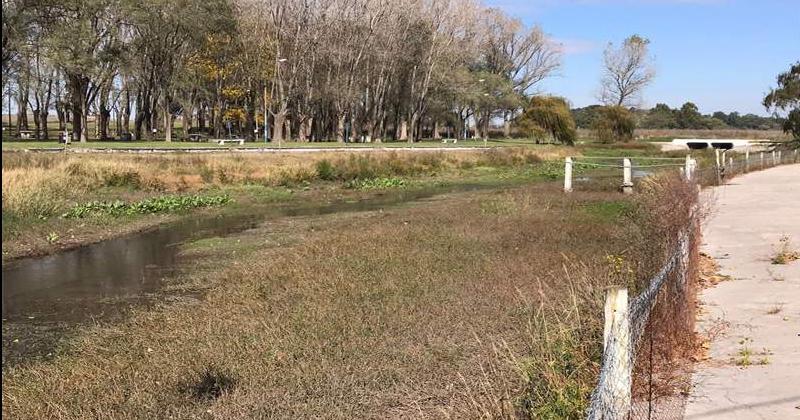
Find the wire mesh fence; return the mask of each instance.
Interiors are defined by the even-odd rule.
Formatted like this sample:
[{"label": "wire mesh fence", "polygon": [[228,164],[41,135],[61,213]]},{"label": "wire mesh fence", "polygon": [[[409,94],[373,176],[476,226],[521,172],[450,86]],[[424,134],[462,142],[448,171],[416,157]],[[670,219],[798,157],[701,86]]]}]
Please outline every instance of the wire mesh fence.
[{"label": "wire mesh fence", "polygon": [[[686,397],[691,385],[691,367],[695,349],[694,332],[697,264],[699,260],[699,222],[695,204],[684,229],[673,241],[659,271],[632,289],[616,288],[609,291],[606,299],[602,362],[597,384],[592,393],[587,414],[587,419],[682,419]],[[637,181],[662,171],[681,171],[685,181],[691,185],[719,185],[738,175],[784,164],[800,163],[797,151],[776,150],[756,153],[715,153],[714,159],[703,167],[691,158],[679,159],[659,159],[627,158],[631,162],[576,158],[573,162],[575,169],[575,190],[623,189],[626,176],[631,176],[635,189]],[[635,175],[635,169],[646,173]]]}]

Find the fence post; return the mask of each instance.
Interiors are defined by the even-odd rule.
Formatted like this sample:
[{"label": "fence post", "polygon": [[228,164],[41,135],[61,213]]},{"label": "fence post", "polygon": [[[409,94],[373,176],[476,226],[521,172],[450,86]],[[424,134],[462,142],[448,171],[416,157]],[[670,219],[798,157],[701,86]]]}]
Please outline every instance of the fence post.
[{"label": "fence post", "polygon": [[760,152],[760,164],[762,171],[764,168],[764,152]]},{"label": "fence post", "polygon": [[780,150],[778,150],[777,155],[778,157],[777,164],[781,164],[782,162],[782,151]]},{"label": "fence post", "polygon": [[588,419],[619,420],[628,419],[631,406],[632,369],[632,347],[630,329],[630,320],[628,310],[628,292],[626,288],[620,287],[613,287],[607,291],[604,308],[603,367],[600,374],[600,379],[595,397],[596,401],[589,414]]},{"label": "fence post", "polygon": [[686,181],[689,182],[692,180],[692,161],[690,155],[686,155],[685,161],[684,172]]},{"label": "fence post", "polygon": [[731,173],[732,175],[734,171],[733,165],[734,167],[734,161],[733,157],[729,157],[729,169]]},{"label": "fence post", "polygon": [[793,160],[796,164],[798,160],[798,151],[796,148],[793,153]]},{"label": "fence post", "polygon": [[745,172],[749,172],[750,168],[750,164],[749,159],[750,153],[749,146],[748,146],[745,151]]},{"label": "fence post", "polygon": [[714,149],[715,153],[715,164],[717,184],[719,185],[721,182],[722,171],[723,169],[721,165],[720,158],[720,154],[719,149],[716,148]]},{"label": "fence post", "polygon": [[631,194],[633,192],[632,173],[631,162],[629,158],[623,158],[623,180],[622,189],[623,193],[627,194]]},{"label": "fence post", "polygon": [[772,161],[773,166],[777,165],[776,157],[776,153],[773,149],[773,151],[771,151]]},{"label": "fence post", "polygon": [[571,157],[565,157],[565,169],[564,188],[564,192],[572,192],[572,169],[573,163]]}]

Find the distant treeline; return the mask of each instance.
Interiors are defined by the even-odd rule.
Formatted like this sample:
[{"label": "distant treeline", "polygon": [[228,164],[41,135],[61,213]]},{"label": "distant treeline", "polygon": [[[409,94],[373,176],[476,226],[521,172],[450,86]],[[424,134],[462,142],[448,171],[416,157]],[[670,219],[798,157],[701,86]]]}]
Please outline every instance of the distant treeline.
[{"label": "distant treeline", "polygon": [[[659,103],[651,109],[647,110],[631,108],[631,112],[634,116],[638,128],[649,129],[720,129],[729,128],[740,129],[773,130],[781,129],[784,119],[776,117],[765,117],[752,114],[741,115],[737,112],[726,113],[719,111],[709,115],[701,114],[695,104],[691,102],[687,102],[680,108],[671,109],[668,105]],[[593,105],[582,108],[571,109],[574,120],[579,128],[592,128],[592,123],[597,117],[601,105]]]}]

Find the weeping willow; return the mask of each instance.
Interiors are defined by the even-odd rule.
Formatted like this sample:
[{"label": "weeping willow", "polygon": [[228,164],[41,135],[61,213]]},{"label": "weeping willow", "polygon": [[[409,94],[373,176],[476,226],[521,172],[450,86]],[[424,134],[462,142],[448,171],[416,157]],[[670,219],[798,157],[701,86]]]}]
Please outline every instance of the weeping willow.
[{"label": "weeping willow", "polygon": [[567,102],[564,98],[550,96],[532,97],[522,115],[516,121],[518,127],[521,132],[533,138],[538,142],[556,142],[569,145],[574,145],[577,136],[576,125]]}]

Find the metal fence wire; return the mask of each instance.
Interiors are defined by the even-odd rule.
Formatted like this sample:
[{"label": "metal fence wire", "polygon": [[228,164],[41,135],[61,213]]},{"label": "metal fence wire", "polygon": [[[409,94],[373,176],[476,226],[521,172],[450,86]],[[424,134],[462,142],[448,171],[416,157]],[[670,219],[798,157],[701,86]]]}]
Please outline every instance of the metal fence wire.
[{"label": "metal fence wire", "polygon": [[[699,259],[699,220],[693,211],[688,226],[675,241],[660,270],[652,277],[641,284],[633,297],[628,298],[628,288],[614,288],[609,291],[606,298],[602,361],[596,388],[592,392],[586,415],[589,420],[656,419],[683,419],[685,401],[691,386],[691,364],[696,350],[694,337],[696,282],[693,278]],[[797,150],[770,150],[762,152],[739,154],[719,153],[716,159],[717,164],[702,168],[694,166],[687,180],[702,185],[720,185],[734,176],[783,164],[800,163]],[[580,189],[602,185],[613,187],[620,186],[619,163],[578,160],[574,162],[578,177],[595,181],[595,186],[588,183],[582,188],[579,178],[576,187]],[[640,162],[630,167],[657,170],[674,170],[677,164],[665,160],[661,162]]]},{"label": "metal fence wire", "polygon": [[688,278],[692,270],[697,250],[696,239],[696,221],[691,221],[689,227],[681,236],[676,247],[661,269],[634,298],[627,300],[627,289],[612,290],[606,303],[606,320],[603,357],[598,385],[592,394],[587,415],[588,419],[682,419],[683,413],[684,395],[689,386],[690,372],[685,362],[691,350],[691,335],[694,329],[694,283]]}]

